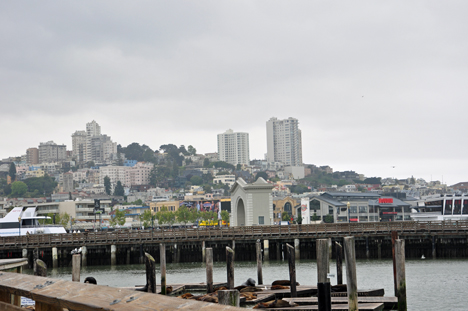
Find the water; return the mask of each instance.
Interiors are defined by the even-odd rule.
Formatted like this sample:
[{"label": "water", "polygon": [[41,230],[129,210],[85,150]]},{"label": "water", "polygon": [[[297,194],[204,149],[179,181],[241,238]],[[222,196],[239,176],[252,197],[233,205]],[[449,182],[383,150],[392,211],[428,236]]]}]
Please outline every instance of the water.
[{"label": "water", "polygon": [[[463,311],[468,310],[468,259],[458,260],[406,260],[406,267],[408,310],[440,310]],[[81,281],[88,276],[96,277],[99,285],[106,285],[116,287],[131,287],[145,284],[145,270],[144,265],[130,265],[126,266],[103,266],[83,267],[81,273]],[[369,289],[384,288],[386,296],[393,296],[393,268],[391,260],[357,260],[357,281],[359,289]],[[177,264],[167,263],[167,284],[186,283],[199,283],[206,281],[205,265],[201,263],[183,263]],[[274,280],[289,279],[287,261],[271,261],[263,263],[263,279],[265,284],[271,284]],[[296,261],[296,279],[301,284],[313,285],[317,283],[316,261],[310,260]],[[250,277],[256,280],[257,276],[256,262],[235,262],[235,285],[239,285]],[[224,262],[216,262],[214,266],[213,278],[215,282],[226,282],[226,267]],[[49,269],[49,277],[71,280],[71,268],[60,268],[56,269]],[[331,264],[331,272],[336,274],[336,268],[334,260]],[[346,277],[345,266],[343,271],[344,283],[346,283]],[[331,283],[336,285],[336,278],[331,278]],[[157,281],[159,281],[159,271],[157,271]],[[29,269],[24,273],[33,273]]]}]

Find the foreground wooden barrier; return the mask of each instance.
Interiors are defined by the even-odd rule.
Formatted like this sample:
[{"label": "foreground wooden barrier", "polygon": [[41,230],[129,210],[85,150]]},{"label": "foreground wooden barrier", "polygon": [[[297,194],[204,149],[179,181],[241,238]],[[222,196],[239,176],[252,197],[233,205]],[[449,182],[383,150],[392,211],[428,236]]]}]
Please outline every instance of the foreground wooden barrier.
[{"label": "foreground wooden barrier", "polygon": [[0,310],[22,310],[10,304],[10,299],[7,299],[12,295],[23,296],[32,299],[36,302],[36,310],[61,310],[65,308],[73,310],[187,310],[187,311],[204,309],[208,311],[225,310],[245,310],[240,308],[216,304],[176,298],[155,294],[134,291],[127,289],[116,288],[91,284],[87,284],[63,280],[6,272],[0,272]]}]

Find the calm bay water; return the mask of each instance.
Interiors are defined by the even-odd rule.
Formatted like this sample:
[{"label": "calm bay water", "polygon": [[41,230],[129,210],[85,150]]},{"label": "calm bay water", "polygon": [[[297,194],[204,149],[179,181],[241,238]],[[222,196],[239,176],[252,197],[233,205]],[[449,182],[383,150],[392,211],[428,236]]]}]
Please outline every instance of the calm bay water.
[{"label": "calm bay water", "polygon": [[[426,259],[424,260],[407,260],[406,267],[408,310],[458,310],[462,311],[468,310],[468,260],[445,260],[441,259],[433,260]],[[95,277],[99,285],[106,285],[116,287],[132,287],[136,285],[145,285],[145,272],[144,265],[129,265],[127,266],[105,266],[83,267],[81,273],[81,281],[88,276]],[[357,260],[358,289],[366,289],[385,288],[385,296],[393,296],[393,268],[391,260]],[[180,264],[167,264],[167,283],[199,283],[206,281],[205,265],[201,263],[182,263]],[[263,263],[263,279],[265,284],[271,284],[274,280],[289,279],[287,261],[271,261]],[[316,262],[311,260],[302,260],[296,262],[297,281],[301,284],[315,285],[317,281]],[[239,285],[249,278],[257,279],[256,262],[235,262],[235,285]],[[225,263],[214,263],[214,282],[226,282],[226,270]],[[71,280],[71,268],[60,268],[58,269],[49,269],[49,277]],[[331,272],[336,274],[335,262],[331,261]],[[331,280],[332,285],[336,284],[336,278]],[[346,273],[344,269],[344,284],[346,277]],[[24,273],[33,273],[29,269]],[[157,282],[160,276],[157,270]]]}]

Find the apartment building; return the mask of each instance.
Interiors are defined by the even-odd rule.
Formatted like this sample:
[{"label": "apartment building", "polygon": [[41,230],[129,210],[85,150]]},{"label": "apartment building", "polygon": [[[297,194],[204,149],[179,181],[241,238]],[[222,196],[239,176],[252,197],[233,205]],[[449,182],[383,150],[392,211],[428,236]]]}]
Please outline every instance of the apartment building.
[{"label": "apartment building", "polygon": [[86,131],[76,131],[76,132],[72,134],[72,156],[77,162],[81,163],[85,162],[86,154],[86,149],[87,135]]},{"label": "apartment building", "polygon": [[232,165],[243,164],[249,165],[250,160],[249,155],[249,137],[248,133],[238,132],[234,132],[230,129],[223,133],[217,135],[218,141],[218,150],[219,160],[232,164]]},{"label": "apartment building", "polygon": [[291,117],[284,120],[279,120],[273,116],[266,124],[267,130],[267,162],[280,162],[287,166],[302,166],[302,147],[301,132],[298,126],[299,123],[297,119]]},{"label": "apartment building", "polygon": [[38,152],[39,156],[39,163],[46,163],[59,162],[66,161],[67,156],[66,151],[66,146],[64,145],[58,145],[52,141],[49,141],[44,143],[40,143]]},{"label": "apartment building", "polygon": [[28,148],[26,152],[26,163],[30,165],[39,164],[39,152],[38,148],[34,148],[34,147],[32,148]]}]

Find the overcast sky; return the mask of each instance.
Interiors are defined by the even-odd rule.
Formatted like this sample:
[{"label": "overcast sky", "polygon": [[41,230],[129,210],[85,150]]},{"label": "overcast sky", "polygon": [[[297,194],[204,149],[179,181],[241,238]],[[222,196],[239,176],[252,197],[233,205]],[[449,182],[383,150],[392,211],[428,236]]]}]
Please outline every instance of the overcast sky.
[{"label": "overcast sky", "polygon": [[466,141],[468,118],[468,1],[241,1],[0,1],[0,158],[25,154],[27,148],[52,140],[71,149],[71,134],[77,130],[85,130],[86,123],[95,120],[101,125],[102,132],[124,147],[135,141],[157,150],[161,144],[192,145],[201,153],[217,151],[217,135],[229,129],[250,134],[250,159],[263,159],[266,151],[266,121],[272,118],[298,118],[302,132],[304,163],[331,166],[335,171],[352,170],[370,177],[417,177],[452,184],[468,180],[468,145]]}]

